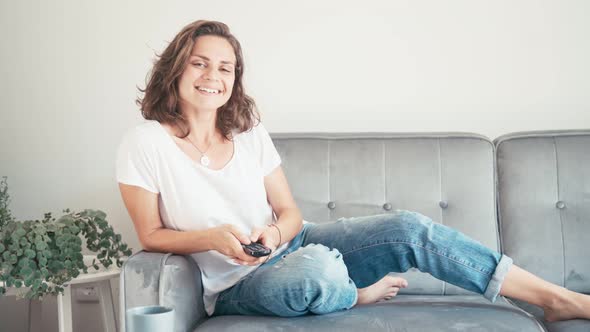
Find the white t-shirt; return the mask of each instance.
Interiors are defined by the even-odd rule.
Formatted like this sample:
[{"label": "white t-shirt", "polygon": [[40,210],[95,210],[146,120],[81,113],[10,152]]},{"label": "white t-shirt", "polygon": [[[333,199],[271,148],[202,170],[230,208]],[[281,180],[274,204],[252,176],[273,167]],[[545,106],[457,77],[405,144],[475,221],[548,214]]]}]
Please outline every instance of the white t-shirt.
[{"label": "white t-shirt", "polygon": [[[268,133],[261,123],[250,130],[239,134],[234,133],[234,152],[230,161],[220,170],[209,169],[194,161],[177,146],[173,139],[159,122],[152,120],[147,120],[128,131],[124,136],[118,149],[116,165],[116,173],[117,181],[124,184],[138,186],[154,193],[159,193],[159,208],[161,219],[166,228],[182,231],[207,229],[224,224],[233,224],[245,234],[249,235],[254,227],[263,227],[276,220],[267,198],[264,183],[264,177],[281,164],[281,159]],[[212,315],[217,297],[220,292],[234,285],[243,277],[252,271],[257,267],[243,266],[233,263],[231,259],[214,250],[191,254],[201,269],[204,292],[204,302],[207,313]],[[288,247],[287,242],[272,254],[276,255]]]}]

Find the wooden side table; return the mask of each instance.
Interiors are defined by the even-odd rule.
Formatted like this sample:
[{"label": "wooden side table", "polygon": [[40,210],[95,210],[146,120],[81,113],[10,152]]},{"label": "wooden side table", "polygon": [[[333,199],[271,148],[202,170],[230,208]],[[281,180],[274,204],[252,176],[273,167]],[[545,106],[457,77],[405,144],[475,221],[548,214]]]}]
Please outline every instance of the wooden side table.
[{"label": "wooden side table", "polygon": [[[71,286],[83,284],[95,284],[97,288],[100,306],[101,308],[104,331],[109,332],[116,332],[117,325],[112,293],[109,280],[120,276],[120,269],[114,264],[107,269],[102,268],[96,271],[93,267],[88,268],[88,273],[82,273],[77,277],[71,280],[65,288],[63,294],[57,295],[58,317],[59,332],[72,332],[72,297]],[[43,331],[40,323],[41,315],[40,303],[31,300],[30,306],[31,317],[29,317],[29,331]],[[10,287],[4,296],[17,295],[17,292],[26,292],[27,288],[16,288]],[[84,260],[88,266],[94,257],[85,255]]]}]

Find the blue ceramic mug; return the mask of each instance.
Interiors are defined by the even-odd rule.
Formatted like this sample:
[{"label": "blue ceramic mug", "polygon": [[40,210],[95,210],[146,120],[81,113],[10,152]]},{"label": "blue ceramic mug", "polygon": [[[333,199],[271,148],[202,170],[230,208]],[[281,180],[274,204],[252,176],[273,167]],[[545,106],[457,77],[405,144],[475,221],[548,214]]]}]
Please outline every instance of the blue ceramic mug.
[{"label": "blue ceramic mug", "polygon": [[169,307],[159,306],[143,306],[139,307],[134,307],[126,310],[126,332],[163,332],[174,331],[174,309]]}]

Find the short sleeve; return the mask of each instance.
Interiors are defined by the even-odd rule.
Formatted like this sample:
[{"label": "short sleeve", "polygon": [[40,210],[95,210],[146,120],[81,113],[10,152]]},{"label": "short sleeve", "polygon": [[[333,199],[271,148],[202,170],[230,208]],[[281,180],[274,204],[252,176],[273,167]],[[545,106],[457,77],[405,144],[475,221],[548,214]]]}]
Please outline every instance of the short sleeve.
[{"label": "short sleeve", "polygon": [[146,141],[141,139],[141,137],[135,128],[128,132],[123,138],[117,150],[116,163],[116,177],[117,181],[124,184],[138,186],[147,190],[153,193],[159,193],[155,172],[154,154],[149,152],[149,146]]},{"label": "short sleeve", "polygon": [[277,167],[281,164],[281,160],[280,156],[275,147],[269,134],[261,122],[254,128],[254,132],[260,148],[259,155],[260,162],[263,172],[264,177],[269,174]]}]

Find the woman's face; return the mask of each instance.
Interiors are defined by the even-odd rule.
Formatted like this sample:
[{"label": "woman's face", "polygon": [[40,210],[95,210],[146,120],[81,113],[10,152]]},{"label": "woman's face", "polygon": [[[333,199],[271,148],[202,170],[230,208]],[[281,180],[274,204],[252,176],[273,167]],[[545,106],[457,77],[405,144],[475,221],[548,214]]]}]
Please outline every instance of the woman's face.
[{"label": "woman's face", "polygon": [[196,39],[194,47],[178,83],[178,87],[181,107],[183,112],[190,111],[215,111],[226,103],[231,96],[235,78],[235,70],[236,60],[233,48],[225,38],[214,36],[201,36]]}]

